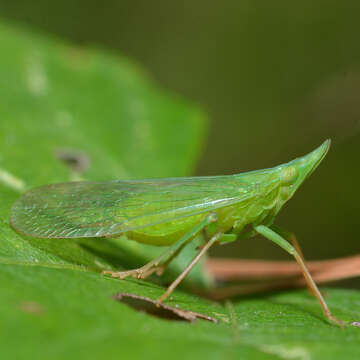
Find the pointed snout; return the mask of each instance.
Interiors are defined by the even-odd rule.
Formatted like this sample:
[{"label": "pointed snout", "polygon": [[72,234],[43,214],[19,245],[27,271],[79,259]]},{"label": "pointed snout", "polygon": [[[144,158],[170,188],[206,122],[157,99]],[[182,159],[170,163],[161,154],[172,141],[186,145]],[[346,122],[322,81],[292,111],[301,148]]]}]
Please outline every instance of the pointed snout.
[{"label": "pointed snout", "polygon": [[331,141],[330,139],[325,140],[320,146],[308,154],[302,157],[296,159],[291,162],[290,161],[291,165],[295,167],[298,173],[298,177],[295,184],[295,190],[302,184],[304,180],[310,176],[319,165],[326,155],[330,147]]},{"label": "pointed snout", "polygon": [[310,153],[306,155],[301,158],[303,163],[302,168],[303,166],[305,173],[306,171],[306,178],[310,176],[322,161],[325,157],[329,149],[331,144],[331,140],[327,139],[323,144]]}]

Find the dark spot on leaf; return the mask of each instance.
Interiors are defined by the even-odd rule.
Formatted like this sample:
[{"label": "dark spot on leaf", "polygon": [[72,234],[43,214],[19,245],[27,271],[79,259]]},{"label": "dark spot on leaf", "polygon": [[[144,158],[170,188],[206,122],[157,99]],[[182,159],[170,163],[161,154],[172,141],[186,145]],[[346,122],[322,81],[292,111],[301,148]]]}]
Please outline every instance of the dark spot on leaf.
[{"label": "dark spot on leaf", "polygon": [[40,315],[44,313],[44,310],[42,306],[38,303],[30,301],[21,301],[19,305],[19,309],[24,312],[27,313],[35,314]]},{"label": "dark spot on leaf", "polygon": [[202,319],[210,321],[217,323],[216,319],[207,315],[186,310],[160,303],[155,300],[149,298],[128,293],[119,293],[113,297],[115,300],[120,301],[139,311],[145,312],[156,317],[170,320],[181,321],[185,321],[194,322],[197,318]]},{"label": "dark spot on leaf", "polygon": [[73,171],[77,172],[78,173],[82,173],[89,169],[90,164],[90,160],[87,154],[86,155],[83,151],[71,149],[58,149],[56,152],[56,158],[61,161],[68,167]]}]

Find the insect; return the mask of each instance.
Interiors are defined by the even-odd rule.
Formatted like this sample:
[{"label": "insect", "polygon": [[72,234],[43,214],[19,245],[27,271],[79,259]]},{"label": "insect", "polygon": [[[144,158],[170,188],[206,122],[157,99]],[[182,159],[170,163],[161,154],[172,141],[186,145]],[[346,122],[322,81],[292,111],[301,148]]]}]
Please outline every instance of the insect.
[{"label": "insect", "polygon": [[273,225],[274,219],[282,207],[317,167],[326,155],[330,146],[330,140],[326,140],[323,144],[309,154],[273,168],[223,176],[193,177],[100,182],[71,182],[46,185],[31,190],[22,195],[12,207],[10,221],[16,231],[31,237],[50,238],[114,237],[125,233],[128,239],[144,243],[168,247],[161,255],[138,269],[119,272],[103,272],[122,279],[131,276],[144,279],[154,273],[161,275],[167,266],[198,233],[204,233],[205,242],[195,257],[158,300],[161,303],[178,285],[213,244],[230,242],[235,240],[260,234],[281,247],[295,258],[301,269],[310,290],[317,298],[327,318],[343,326],[343,322],[332,315],[324,299],[312,278],[306,266],[301,253],[296,245],[289,242],[288,233]]}]

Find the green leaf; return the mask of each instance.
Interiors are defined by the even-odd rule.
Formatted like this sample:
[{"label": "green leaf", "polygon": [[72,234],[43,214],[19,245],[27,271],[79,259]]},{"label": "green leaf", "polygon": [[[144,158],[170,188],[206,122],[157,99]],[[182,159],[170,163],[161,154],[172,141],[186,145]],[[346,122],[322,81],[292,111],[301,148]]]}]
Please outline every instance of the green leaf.
[{"label": "green leaf", "polygon": [[[360,328],[352,327],[343,330],[325,321],[317,301],[305,292],[294,292],[238,300],[234,303],[218,304],[178,291],[167,303],[181,308],[203,313],[218,318],[218,324],[200,320],[192,324],[181,321],[170,321],[145,314],[113,299],[115,293],[126,292],[157,299],[165,289],[153,283],[130,279],[122,281],[101,276],[101,269],[139,264],[159,250],[123,239],[53,240],[25,238],[14,232],[8,222],[11,205],[24,189],[47,183],[80,179],[105,180],[142,177],[187,175],[193,167],[200,150],[206,126],[202,112],[181,99],[169,96],[155,86],[145,73],[124,58],[94,49],[77,49],[61,42],[0,25],[0,288],[0,348],[3,359],[116,359],[121,358],[196,359],[200,358],[213,359],[355,359],[359,354]],[[347,290],[329,290],[327,298],[335,315],[349,322],[360,320],[360,296],[358,292]],[[189,285],[207,281],[199,267],[197,273],[191,275]],[[186,253],[172,270],[176,274],[188,259]]]},{"label": "green leaf", "polygon": [[[4,290],[0,299],[2,322],[0,330],[2,354],[11,354],[11,358],[26,359],[30,353],[34,359],[74,359],[124,358],[195,359],[201,358],[228,359],[244,358],[249,359],[356,359],[359,355],[360,328],[350,327],[344,330],[328,324],[323,318],[317,302],[305,292],[290,293],[273,296],[243,300],[233,305],[222,306],[178,292],[169,304],[204,313],[219,318],[218,324],[200,320],[193,324],[156,318],[134,310],[126,305],[112,300],[113,294],[125,291],[157,299],[164,289],[151,284],[133,280],[118,281],[113,279],[105,279],[95,273],[51,268],[8,265],[1,268],[0,283]],[[329,303],[337,315],[346,320],[359,319],[360,296],[357,292],[334,290],[328,292]]]}]

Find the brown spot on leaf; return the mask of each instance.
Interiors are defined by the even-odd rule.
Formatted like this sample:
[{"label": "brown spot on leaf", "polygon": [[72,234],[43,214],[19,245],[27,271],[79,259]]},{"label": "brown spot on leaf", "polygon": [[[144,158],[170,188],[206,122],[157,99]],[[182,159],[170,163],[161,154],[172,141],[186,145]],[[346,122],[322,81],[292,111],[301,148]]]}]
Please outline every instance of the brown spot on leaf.
[{"label": "brown spot on leaf", "polygon": [[90,164],[90,160],[87,154],[86,155],[83,151],[71,149],[58,149],[55,154],[57,159],[61,161],[73,171],[79,173],[84,173],[89,168]]},{"label": "brown spot on leaf", "polygon": [[27,313],[35,314],[40,315],[44,313],[44,309],[39,303],[31,301],[21,301],[19,305],[19,309],[24,312]]},{"label": "brown spot on leaf", "polygon": [[181,321],[186,321],[193,322],[199,318],[217,323],[216,319],[207,315],[167,305],[157,301],[149,298],[128,293],[119,293],[113,297],[115,300],[120,301],[126,304],[139,311],[145,312],[156,317],[162,318],[170,320]]}]

